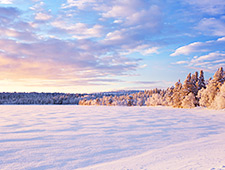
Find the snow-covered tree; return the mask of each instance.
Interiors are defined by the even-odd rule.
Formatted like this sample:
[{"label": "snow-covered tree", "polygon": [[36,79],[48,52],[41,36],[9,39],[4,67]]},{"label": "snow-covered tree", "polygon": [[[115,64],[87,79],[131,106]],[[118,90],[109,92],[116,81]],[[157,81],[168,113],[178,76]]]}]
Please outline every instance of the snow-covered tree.
[{"label": "snow-covered tree", "polygon": [[214,109],[225,109],[225,83],[223,83],[223,84],[220,88],[220,92],[216,93],[218,94],[216,95],[211,107]]},{"label": "snow-covered tree", "polygon": [[143,96],[140,96],[137,100],[137,104],[135,105],[140,106],[144,106],[145,105],[145,101]]},{"label": "snow-covered tree", "polygon": [[150,102],[150,105],[153,106],[162,105],[163,104],[163,100],[162,95],[158,94],[159,93],[155,93],[149,98]]},{"label": "snow-covered tree", "polygon": [[216,72],[213,77],[213,78],[217,83],[217,84],[218,89],[221,85],[222,87],[223,82],[224,84],[225,78],[225,74],[223,70],[223,67],[220,67]]},{"label": "snow-covered tree", "polygon": [[195,107],[197,102],[194,94],[192,92],[188,94],[182,101],[182,106],[181,104],[182,108],[194,108]]},{"label": "snow-covered tree", "polygon": [[191,73],[189,73],[184,82],[182,86],[182,91],[179,91],[183,94],[181,95],[184,96],[184,97],[188,95],[191,91]]},{"label": "snow-covered tree", "polygon": [[167,88],[167,89],[164,96],[163,105],[168,106],[172,106],[173,104],[172,96],[173,94],[174,86],[173,86],[169,88]]},{"label": "snow-covered tree", "polygon": [[199,91],[200,90],[203,88],[207,88],[206,87],[204,76],[204,73],[202,69],[200,72],[200,74],[199,78],[196,84]]},{"label": "snow-covered tree", "polygon": [[198,72],[195,72],[195,74],[192,74],[191,79],[191,88],[190,86],[191,90],[190,91],[196,96],[198,92],[197,81],[198,83]]},{"label": "snow-covered tree", "polygon": [[182,99],[182,97],[181,93],[182,85],[180,81],[179,79],[179,81],[175,83],[175,86],[173,91],[172,100],[173,105],[171,106],[176,107],[181,107],[183,97]]},{"label": "snow-covered tree", "polygon": [[199,102],[200,106],[207,107],[213,107],[212,104],[215,98],[215,97],[220,90],[220,88],[224,82],[225,80],[223,68],[221,66],[216,72],[213,77],[214,78],[210,80],[206,86],[206,89],[202,89],[199,91],[198,96],[200,98]]}]

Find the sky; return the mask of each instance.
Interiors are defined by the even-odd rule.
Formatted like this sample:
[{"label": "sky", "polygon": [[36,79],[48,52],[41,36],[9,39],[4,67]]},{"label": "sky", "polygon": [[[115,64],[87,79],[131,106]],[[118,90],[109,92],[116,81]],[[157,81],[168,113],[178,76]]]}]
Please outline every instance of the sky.
[{"label": "sky", "polygon": [[0,0],[0,92],[49,92],[86,93],[120,90],[139,90],[171,87],[178,79],[184,80],[188,73],[204,70],[205,78],[210,78],[219,67],[225,67],[225,0],[203,0],[199,1],[191,0],[77,0]]}]

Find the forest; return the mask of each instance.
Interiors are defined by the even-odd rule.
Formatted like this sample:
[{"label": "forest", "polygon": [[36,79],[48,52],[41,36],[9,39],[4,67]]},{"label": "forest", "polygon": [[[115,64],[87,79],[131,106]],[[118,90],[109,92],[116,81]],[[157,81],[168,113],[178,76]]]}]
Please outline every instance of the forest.
[{"label": "forest", "polygon": [[89,105],[94,105],[117,106],[159,106],[157,105],[166,106],[171,106],[177,108],[193,108],[199,106],[214,109],[225,109],[225,73],[222,66],[215,73],[213,77],[205,81],[203,69],[200,73],[196,72],[193,74],[189,73],[183,83],[180,82],[180,80],[175,83],[175,85],[166,89],[156,89],[141,91],[123,91],[102,93],[84,94],[77,94],[55,93],[13,93],[0,93],[0,104],[66,104]]}]

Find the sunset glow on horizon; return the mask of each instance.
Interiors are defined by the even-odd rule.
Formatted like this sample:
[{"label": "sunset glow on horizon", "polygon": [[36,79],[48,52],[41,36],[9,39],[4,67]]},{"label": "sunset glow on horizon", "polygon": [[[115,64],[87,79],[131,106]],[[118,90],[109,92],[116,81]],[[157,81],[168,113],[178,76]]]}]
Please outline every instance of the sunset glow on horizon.
[{"label": "sunset glow on horizon", "polygon": [[0,0],[0,92],[47,92],[86,93],[119,90],[140,90],[158,88],[166,88],[173,85],[179,78],[183,81],[189,72],[204,70],[207,79],[220,67],[225,67],[225,1],[221,0],[210,1],[206,0],[199,1],[189,0],[180,1],[160,0],[113,0],[109,1],[101,0],[60,0],[56,1],[38,0]]}]

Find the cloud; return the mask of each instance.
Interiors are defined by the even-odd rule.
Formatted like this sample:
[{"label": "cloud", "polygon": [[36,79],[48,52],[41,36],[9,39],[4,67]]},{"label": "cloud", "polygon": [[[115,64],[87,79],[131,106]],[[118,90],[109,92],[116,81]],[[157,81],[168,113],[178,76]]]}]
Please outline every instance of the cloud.
[{"label": "cloud", "polygon": [[162,82],[160,81],[131,81],[127,83],[136,84],[141,85],[139,84],[144,85],[149,85],[158,84]]},{"label": "cloud", "polygon": [[225,1],[223,0],[212,0],[214,1],[206,0],[197,1],[195,0],[185,0],[185,2],[191,5],[199,11],[203,13],[205,13],[211,15],[215,15],[224,14],[225,8]]},{"label": "cloud", "polygon": [[158,51],[159,47],[152,47],[151,45],[143,44],[144,45],[139,45],[136,47],[129,49],[124,52],[125,51],[121,52],[121,55],[127,55],[137,52],[145,56],[147,56],[151,54],[155,54],[153,53],[157,54],[159,53]]},{"label": "cloud", "polygon": [[13,19],[17,18],[20,14],[20,12],[17,8],[11,7],[0,7],[0,17],[1,21],[4,21],[5,19],[9,20],[7,19]]},{"label": "cloud", "polygon": [[192,60],[193,63],[196,63],[204,61],[208,61],[215,62],[216,59],[217,61],[225,58],[225,54],[222,54],[218,52],[212,52],[214,53],[210,53],[206,55],[201,56]]},{"label": "cloud", "polygon": [[[140,5],[140,0],[139,2],[136,0],[132,0],[129,2],[126,0],[124,1],[113,1],[111,5],[110,4],[111,8],[111,9],[101,15],[106,18],[122,18],[120,19],[127,18],[129,16],[130,16],[135,13],[138,8]],[[125,11],[127,12],[124,12]]]},{"label": "cloud", "polygon": [[81,78],[98,77],[102,77],[119,75],[123,75],[137,68],[138,64],[132,60],[125,57],[115,56],[108,57],[96,58],[96,54],[100,53],[104,54],[104,50],[101,52],[97,51],[102,48],[97,46],[97,50],[86,47],[92,51],[84,51],[82,43],[72,41],[68,42],[54,39],[50,39],[50,40],[33,43],[18,43],[13,40],[0,40],[0,59],[1,67],[0,72],[2,78],[15,79],[37,78],[48,79],[63,79],[67,80]]},{"label": "cloud", "polygon": [[[51,81],[58,84],[91,85],[103,85],[114,84],[122,81],[114,77],[134,75],[136,70],[147,66],[144,64],[140,65],[141,57],[128,57],[132,53],[139,53],[145,56],[159,53],[159,47],[157,43],[153,43],[150,39],[160,33],[163,24],[162,11],[159,5],[145,1],[133,0],[126,0],[122,1],[116,0],[109,1],[89,0],[77,1],[79,0],[67,0],[60,8],[60,4],[56,3],[53,9],[49,3],[38,0],[32,0],[19,10],[18,8],[0,7],[0,42],[0,74],[2,79],[6,78],[13,81],[27,80],[26,81],[37,79],[42,83],[48,85],[43,81]],[[19,7],[18,2],[13,5]],[[86,17],[87,11],[89,15]]]},{"label": "cloud", "polygon": [[11,38],[16,39],[19,41],[32,41],[36,39],[36,37],[32,31],[34,31],[34,30],[31,24],[27,22],[20,20],[20,17],[22,14],[23,13],[16,8],[12,7],[0,7],[0,29],[1,35],[0,33],[0,38],[4,38],[8,39]]},{"label": "cloud", "polygon": [[81,23],[72,24],[66,23],[63,21],[55,21],[51,23],[53,26],[62,30],[72,35],[73,38],[82,39],[98,37],[102,37],[101,36],[103,33],[103,26],[97,24],[90,28],[89,28],[87,24]]},{"label": "cloud", "polygon": [[178,61],[173,64],[187,64],[189,62],[185,61]]},{"label": "cloud", "polygon": [[206,71],[212,72],[219,68],[220,67],[224,67],[225,63],[225,53],[219,52],[212,52],[205,55],[199,56],[200,57],[196,56],[194,57],[190,60],[182,61],[178,61],[175,63],[173,64],[180,64],[185,65],[189,68],[200,69],[198,70],[202,69]]},{"label": "cloud", "polygon": [[205,18],[201,20],[195,28],[196,29],[200,31],[204,34],[210,35],[221,36],[225,36],[225,22],[224,22],[225,20],[218,19],[214,18]]},{"label": "cloud", "polygon": [[183,46],[177,49],[176,50],[175,52],[170,55],[170,56],[185,55],[189,55],[191,53],[196,52],[200,52],[198,51],[204,52],[208,50],[204,48],[201,47],[204,47],[204,43],[200,42],[195,42],[188,45],[184,46]]},{"label": "cloud", "polygon": [[32,41],[36,39],[36,38],[33,34],[28,31],[18,31],[14,29],[1,28],[0,26],[0,31],[1,33],[0,38],[13,38],[17,39],[21,41],[21,40],[26,41]]},{"label": "cloud", "polygon": [[53,17],[50,15],[45,13],[39,12],[40,13],[36,13],[35,18],[37,20],[46,21],[51,19]]},{"label": "cloud", "polygon": [[31,7],[28,8],[35,11],[40,11],[38,12],[43,11],[44,11],[44,8],[43,8],[45,4],[45,3],[41,1],[42,2],[36,1],[33,2],[37,2],[39,3],[34,3],[36,4]]},{"label": "cloud", "polygon": [[92,4],[96,2],[96,0],[81,0],[83,1],[77,0],[67,0],[67,3],[66,4],[62,4],[62,8],[66,9],[67,8],[77,7],[79,9],[83,9],[87,7],[87,6],[94,5]]},{"label": "cloud", "polygon": [[12,4],[14,0],[0,0],[0,4]]},{"label": "cloud", "polygon": [[192,43],[188,45],[178,48],[171,56],[187,55],[194,54],[194,57],[189,57],[185,60],[178,61],[173,64],[185,65],[189,68],[196,69],[203,69],[207,71],[212,72],[214,71],[221,66],[224,67],[225,63],[225,53],[224,49],[225,43],[225,37],[222,37],[215,40],[208,41],[204,42],[200,42]]},{"label": "cloud", "polygon": [[213,40],[204,42],[195,42],[188,45],[183,46],[178,48],[178,49],[174,50],[176,51],[169,56],[171,56],[188,55],[192,53],[199,52],[204,52],[216,50],[220,50],[223,49],[223,48],[225,44],[225,37],[221,37],[223,38],[218,38],[217,40]]},{"label": "cloud", "polygon": [[225,65],[225,53],[215,52],[214,52],[195,58],[194,58],[189,62],[188,66],[191,67],[199,67],[203,69],[209,70],[213,70],[214,71],[218,68]]},{"label": "cloud", "polygon": [[159,6],[143,2],[145,1],[132,0],[128,1],[127,0],[123,1],[113,1],[114,3],[107,8],[110,9],[102,13],[102,17],[105,18],[115,18],[114,23],[120,24],[124,26],[134,26],[140,29],[149,29],[149,32],[157,32],[161,26],[162,20],[162,13]]}]

